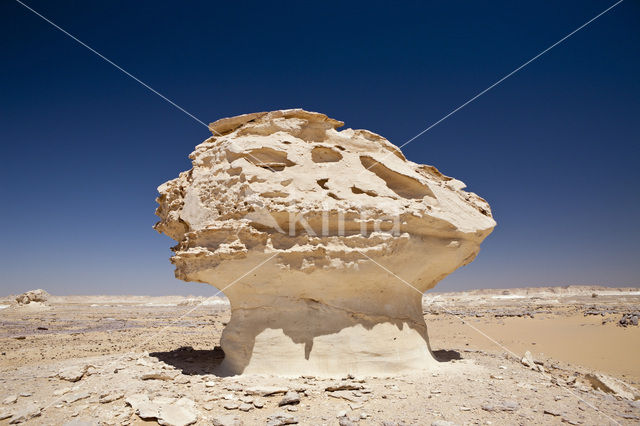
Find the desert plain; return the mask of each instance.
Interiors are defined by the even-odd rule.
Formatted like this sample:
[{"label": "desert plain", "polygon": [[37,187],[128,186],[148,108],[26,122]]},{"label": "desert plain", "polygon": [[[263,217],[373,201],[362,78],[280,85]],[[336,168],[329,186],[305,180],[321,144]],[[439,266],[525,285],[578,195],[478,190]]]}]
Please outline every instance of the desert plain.
[{"label": "desert plain", "polygon": [[225,376],[217,370],[225,355],[219,346],[221,333],[230,316],[228,301],[222,297],[52,296],[44,303],[17,304],[14,296],[0,299],[0,389],[0,424],[139,425],[145,424],[248,425],[258,424],[369,425],[573,424],[590,425],[640,423],[640,328],[631,320],[640,310],[640,289],[570,286],[517,289],[481,290],[448,293],[427,292],[423,298],[423,314],[428,327],[431,349],[439,364],[429,370],[387,377],[348,376],[340,377],[245,375]]}]

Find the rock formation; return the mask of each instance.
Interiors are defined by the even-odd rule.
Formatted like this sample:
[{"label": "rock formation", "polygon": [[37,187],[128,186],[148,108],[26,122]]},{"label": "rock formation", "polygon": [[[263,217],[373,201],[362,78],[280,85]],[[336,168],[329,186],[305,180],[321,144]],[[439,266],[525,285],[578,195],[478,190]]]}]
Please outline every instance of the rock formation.
[{"label": "rock formation", "polygon": [[32,303],[44,303],[49,299],[49,294],[45,290],[39,289],[31,290],[17,296],[15,299],[18,305],[26,305]]},{"label": "rock formation", "polygon": [[223,334],[221,344],[226,356],[222,366],[230,374],[255,373],[335,375],[404,373],[436,365],[428,344],[427,328],[422,315],[421,294],[454,270],[472,261],[479,251],[479,245],[495,226],[488,203],[473,193],[463,191],[463,182],[444,176],[434,167],[408,162],[398,148],[379,135],[366,130],[335,130],[344,124],[322,114],[294,109],[249,114],[218,120],[209,126],[214,135],[200,144],[190,156],[194,167],[159,187],[156,230],[178,241],[171,261],[176,267],[176,276],[182,280],[208,283],[224,291],[231,303],[232,317]]}]

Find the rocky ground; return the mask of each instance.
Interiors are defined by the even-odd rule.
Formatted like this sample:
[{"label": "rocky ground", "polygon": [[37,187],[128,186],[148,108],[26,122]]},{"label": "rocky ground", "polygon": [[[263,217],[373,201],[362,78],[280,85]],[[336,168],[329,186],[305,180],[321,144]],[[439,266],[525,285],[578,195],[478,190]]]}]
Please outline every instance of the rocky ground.
[{"label": "rocky ground", "polygon": [[202,299],[126,297],[50,297],[46,302],[17,306],[14,299],[0,300],[0,341],[2,345],[0,360],[0,424],[144,424],[148,422],[166,425],[243,424],[409,425],[414,424],[640,424],[640,403],[637,389],[640,382],[640,327],[634,325],[633,317],[640,309],[640,290],[573,287],[427,294],[424,299],[424,310],[434,352],[441,363],[436,370],[398,377],[345,377],[341,378],[248,376],[219,377],[215,369],[225,355],[218,346],[221,332],[230,315],[223,299],[208,300],[206,305],[195,308]]}]

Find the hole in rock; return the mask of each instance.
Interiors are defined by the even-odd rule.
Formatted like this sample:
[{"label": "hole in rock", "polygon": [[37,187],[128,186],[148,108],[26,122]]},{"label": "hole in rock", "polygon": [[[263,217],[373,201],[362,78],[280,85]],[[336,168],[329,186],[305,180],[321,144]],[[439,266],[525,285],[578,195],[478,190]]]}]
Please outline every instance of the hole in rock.
[{"label": "hole in rock", "polygon": [[386,185],[393,191],[401,197],[411,199],[421,199],[425,196],[436,198],[430,188],[415,179],[394,171],[390,169],[368,156],[361,156],[360,159],[363,166],[369,171],[374,173],[380,178],[385,181]]},{"label": "hole in rock", "polygon": [[375,191],[371,190],[363,190],[355,186],[353,186],[352,185],[351,190],[354,194],[365,194],[372,197],[377,197],[378,195]]},{"label": "hole in rock", "polygon": [[277,191],[270,191],[262,193],[259,195],[265,198],[283,198],[288,196],[289,194],[285,192],[279,191],[275,190]]},{"label": "hole in rock", "polygon": [[259,148],[240,153],[236,153],[229,151],[226,152],[228,160],[232,162],[239,158],[244,158],[251,163],[259,167],[275,171],[282,171],[286,167],[295,166],[294,162],[288,160],[286,152],[276,150],[271,148],[263,147],[264,148]]},{"label": "hole in rock", "polygon": [[315,147],[312,151],[312,160],[316,163],[335,162],[339,161],[343,158],[340,153],[332,149],[325,147]]},{"label": "hole in rock", "polygon": [[317,180],[317,184],[322,188],[325,189],[329,189],[326,185],[329,179],[327,178],[323,179],[321,179]]}]

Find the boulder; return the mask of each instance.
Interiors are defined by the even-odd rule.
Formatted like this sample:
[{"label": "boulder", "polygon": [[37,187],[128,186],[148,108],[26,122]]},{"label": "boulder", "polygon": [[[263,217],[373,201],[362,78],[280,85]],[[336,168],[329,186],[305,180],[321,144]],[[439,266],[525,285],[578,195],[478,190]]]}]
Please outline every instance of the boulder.
[{"label": "boulder", "polygon": [[15,299],[18,305],[25,305],[29,304],[33,302],[39,303],[43,303],[47,301],[49,297],[49,295],[46,291],[41,289],[31,290],[17,296]]}]

